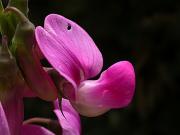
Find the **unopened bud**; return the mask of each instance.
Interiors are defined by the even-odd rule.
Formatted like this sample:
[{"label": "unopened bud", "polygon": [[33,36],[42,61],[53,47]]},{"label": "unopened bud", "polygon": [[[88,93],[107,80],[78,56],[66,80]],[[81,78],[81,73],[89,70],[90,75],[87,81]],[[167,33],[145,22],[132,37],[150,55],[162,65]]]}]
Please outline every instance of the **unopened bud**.
[{"label": "unopened bud", "polygon": [[33,24],[25,17],[23,13],[17,9],[13,7],[9,7],[4,10],[6,11],[10,11],[14,13],[19,17],[20,21],[20,22],[17,26],[15,34],[12,41],[12,47],[11,49],[15,56],[17,60],[25,80],[30,88],[41,98],[45,100],[50,101],[55,100],[57,97],[57,91],[55,86],[51,79],[48,75],[43,69],[39,60],[35,53],[33,51],[33,46],[35,45],[35,41],[34,30],[35,28]]},{"label": "unopened bud", "polygon": [[12,56],[8,48],[7,43],[6,37],[3,37],[2,40],[2,46],[0,48],[0,101],[3,101],[12,96],[14,93],[15,92],[13,88],[16,87],[18,79],[19,79],[18,73],[18,69],[15,58]]}]

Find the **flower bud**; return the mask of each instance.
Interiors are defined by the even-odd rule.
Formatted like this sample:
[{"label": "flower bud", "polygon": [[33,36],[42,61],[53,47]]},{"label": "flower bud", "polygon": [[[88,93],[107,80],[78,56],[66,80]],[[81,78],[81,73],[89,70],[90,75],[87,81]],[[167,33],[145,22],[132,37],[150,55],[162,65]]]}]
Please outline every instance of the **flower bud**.
[{"label": "flower bud", "polygon": [[[15,58],[13,57],[8,49],[7,42],[4,36],[3,38],[3,42],[1,47],[0,48],[0,101],[4,101],[5,100],[13,95],[14,95],[14,89],[19,83],[18,81],[21,79],[19,75],[18,69]],[[23,82],[23,80],[20,81]]]},{"label": "flower bud", "polygon": [[17,60],[25,80],[30,88],[41,98],[48,101],[51,101],[57,98],[57,91],[55,86],[51,79],[48,75],[43,69],[39,60],[35,53],[33,51],[33,46],[35,45],[34,26],[18,9],[11,7],[7,8],[6,7],[6,11],[11,11],[15,13],[19,18],[20,19],[20,23],[17,26],[15,34],[12,41],[12,47],[11,49],[15,56]]}]

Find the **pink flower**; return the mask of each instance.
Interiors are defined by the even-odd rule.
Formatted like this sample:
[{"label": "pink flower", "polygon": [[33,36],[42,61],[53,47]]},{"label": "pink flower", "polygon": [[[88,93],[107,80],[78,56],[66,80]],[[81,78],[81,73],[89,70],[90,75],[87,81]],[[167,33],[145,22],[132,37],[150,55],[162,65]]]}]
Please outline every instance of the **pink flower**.
[{"label": "pink flower", "polygon": [[[14,97],[9,99],[5,102],[0,102],[0,120],[1,118],[0,125],[0,133],[3,135],[55,135],[50,131],[42,127],[35,125],[22,125],[23,119],[23,102],[22,97],[18,96],[20,95],[15,95]],[[32,132],[33,130],[33,134]]]},{"label": "pink flower", "polygon": [[86,80],[97,75],[101,71],[103,64],[103,59],[101,54],[99,50],[91,38],[82,28],[72,21],[67,19],[62,16],[53,14],[47,16],[45,20],[44,27],[38,26],[35,31],[36,39],[42,52],[47,59],[51,64],[59,73],[62,76],[68,81],[61,82],[62,90],[65,97],[69,99],[73,106],[77,111],[83,115],[88,116],[97,116],[104,113],[109,110],[113,108],[119,108],[127,106],[131,101],[134,93],[135,85],[135,75],[133,67],[131,63],[127,61],[118,62],[113,65],[103,72],[98,80]]},{"label": "pink flower", "polygon": [[[0,125],[0,134],[5,135],[55,135],[54,133],[43,127],[38,125],[30,124],[23,124],[23,104],[22,97],[21,97],[18,95],[15,96],[4,103],[0,102],[0,120],[1,118]],[[60,111],[61,110],[54,110],[59,120],[59,124],[61,125],[62,131],[62,135],[80,135],[80,119],[78,113],[75,111],[67,100],[63,99],[62,102],[62,106],[64,117],[62,114]]]}]

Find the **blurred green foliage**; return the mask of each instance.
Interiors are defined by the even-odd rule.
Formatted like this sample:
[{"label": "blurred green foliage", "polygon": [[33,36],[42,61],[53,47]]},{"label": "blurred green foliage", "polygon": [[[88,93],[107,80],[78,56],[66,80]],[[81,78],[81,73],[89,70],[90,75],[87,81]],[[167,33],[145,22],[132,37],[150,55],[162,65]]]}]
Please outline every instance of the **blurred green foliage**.
[{"label": "blurred green foliage", "polygon": [[[128,60],[134,63],[136,75],[136,92],[133,100],[129,107],[123,109],[113,110],[100,117],[94,118],[88,118],[82,117],[82,134],[85,135],[154,135],[176,135],[180,134],[179,127],[180,115],[179,102],[179,82],[180,76],[179,72],[180,68],[180,0],[110,0],[112,1],[99,0],[29,0],[30,11],[29,15],[32,21],[37,25],[43,25],[44,17],[50,13],[57,13],[65,16],[75,21],[79,24],[92,36],[103,55],[105,64],[104,69],[108,68],[112,63],[122,60]],[[51,106],[37,99],[33,100],[26,99],[25,114],[25,118],[36,116],[55,117],[51,111]]]}]

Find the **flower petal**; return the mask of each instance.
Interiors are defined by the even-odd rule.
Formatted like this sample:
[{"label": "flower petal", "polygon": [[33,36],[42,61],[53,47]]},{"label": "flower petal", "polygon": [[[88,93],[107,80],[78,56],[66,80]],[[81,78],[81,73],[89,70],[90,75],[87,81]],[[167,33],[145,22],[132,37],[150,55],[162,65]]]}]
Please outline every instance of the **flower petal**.
[{"label": "flower petal", "polygon": [[58,41],[66,43],[64,44],[64,48],[65,47],[72,51],[72,52],[74,55],[79,61],[81,65],[81,67],[84,73],[84,79],[88,79],[88,78],[96,76],[101,70],[103,65],[103,61],[101,53],[97,47],[94,42],[85,30],[79,26],[79,25],[72,21],[60,15],[55,14],[51,14],[47,16],[45,20],[44,28],[54,36]]},{"label": "flower petal", "polygon": [[10,135],[10,132],[8,124],[5,113],[3,109],[1,102],[0,105],[0,133],[3,135]]},{"label": "flower petal", "polygon": [[[80,123],[80,118],[78,114],[72,107],[68,100],[64,99],[62,99],[62,106],[63,114],[62,113],[59,108],[59,104],[57,99],[54,104],[55,104],[55,109],[54,111],[57,116],[59,120],[59,122],[62,128],[63,135],[80,135],[81,130]],[[63,115],[64,114],[64,117]]]},{"label": "flower petal", "polygon": [[[41,50],[45,56],[54,67],[54,68],[62,73],[62,72],[75,81],[77,83],[81,81],[94,76],[98,74],[102,68],[103,62],[102,56],[100,52],[91,38],[82,28],[75,23],[67,19],[62,16],[54,14],[51,14],[46,17],[44,26],[50,35],[48,34],[39,27],[37,27],[35,32],[37,41]],[[74,72],[69,72],[76,69],[78,69],[78,72],[76,74],[76,78],[71,78],[72,77]],[[54,61],[58,61],[58,64]],[[61,68],[66,68],[66,70]],[[70,78],[65,78],[68,80]],[[66,60],[61,60],[64,59]]]},{"label": "flower petal", "polygon": [[77,88],[77,84],[81,83],[80,82],[80,70],[76,63],[73,61],[77,61],[75,57],[71,56],[73,57],[67,56],[71,54],[72,54],[70,50],[64,48],[65,45],[60,45],[65,43],[62,42],[60,43],[45,30],[41,27],[37,27],[36,30],[36,38],[40,48],[44,55],[49,61],[56,70],[72,84],[75,89]]},{"label": "flower petal", "polygon": [[88,116],[97,116],[107,111],[112,108],[119,108],[127,106],[131,101],[134,94],[135,84],[135,75],[133,67],[130,63],[126,61],[122,61],[115,64],[102,73],[99,79],[95,81],[84,81],[79,87],[77,91],[77,97],[75,102],[73,102],[73,105],[76,109],[79,112],[83,115]]},{"label": "flower petal", "polygon": [[21,135],[55,135],[55,134],[43,127],[35,125],[28,124],[24,124],[26,125],[23,125],[21,131]]}]

